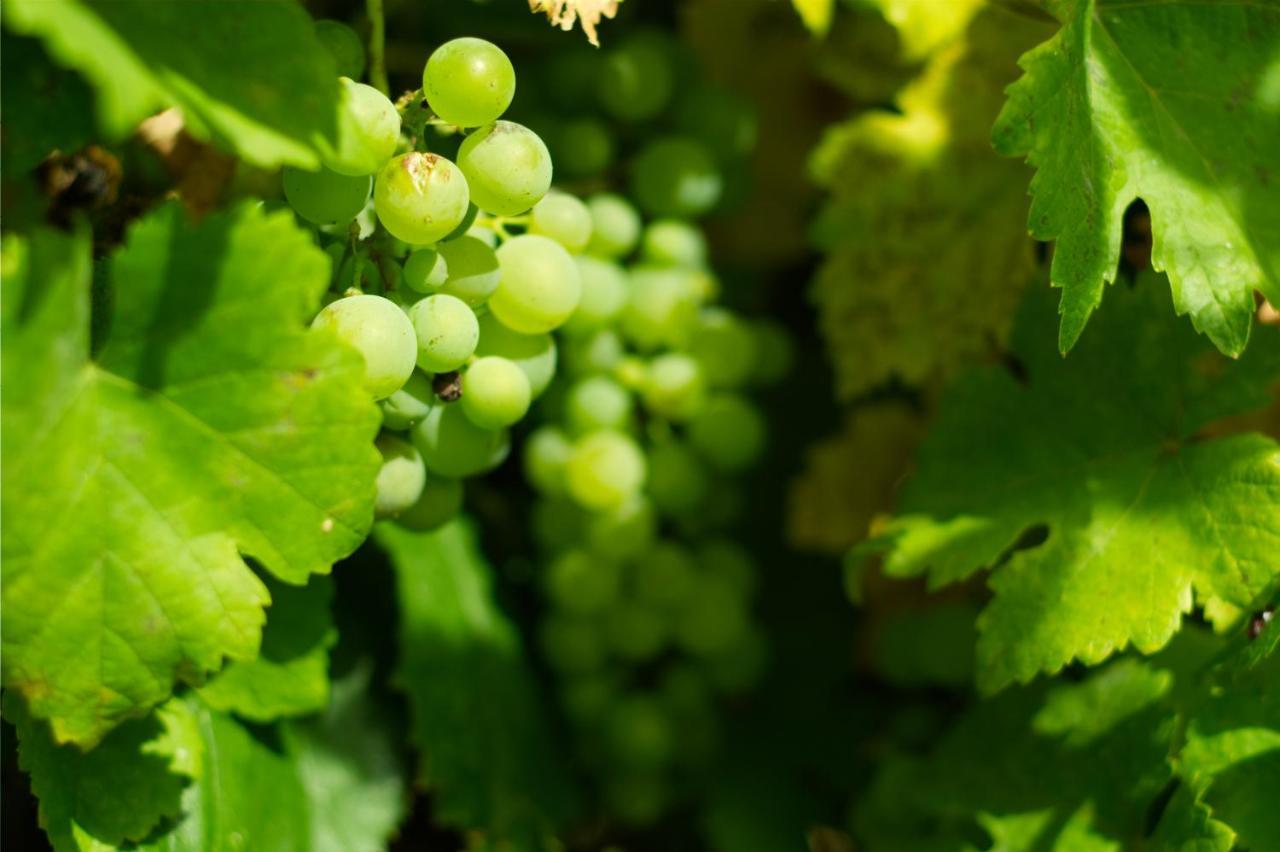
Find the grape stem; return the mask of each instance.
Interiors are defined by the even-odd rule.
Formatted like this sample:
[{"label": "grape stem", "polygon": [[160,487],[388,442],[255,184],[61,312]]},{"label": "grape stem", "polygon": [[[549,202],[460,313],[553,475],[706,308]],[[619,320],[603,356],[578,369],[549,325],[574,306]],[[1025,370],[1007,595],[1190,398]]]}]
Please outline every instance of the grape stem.
[{"label": "grape stem", "polygon": [[389,94],[389,85],[386,71],[385,56],[385,17],[383,7],[383,0],[366,0],[366,9],[370,24],[369,49],[369,79],[371,84],[384,94]]},{"label": "grape stem", "polygon": [[499,217],[481,216],[476,219],[475,224],[479,226],[489,228],[503,240],[510,239],[512,235],[507,231],[507,226],[527,226],[530,221],[530,215],[517,215],[519,216]]}]

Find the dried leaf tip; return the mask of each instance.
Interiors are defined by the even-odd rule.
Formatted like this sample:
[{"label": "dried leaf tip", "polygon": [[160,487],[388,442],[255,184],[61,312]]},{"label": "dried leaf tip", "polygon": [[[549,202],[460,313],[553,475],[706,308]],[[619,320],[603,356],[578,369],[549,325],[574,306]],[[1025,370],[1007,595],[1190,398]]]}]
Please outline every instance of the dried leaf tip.
[{"label": "dried leaf tip", "polygon": [[529,0],[531,11],[535,12],[544,11],[552,24],[566,31],[571,30],[575,22],[580,19],[582,28],[591,44],[599,46],[596,28],[602,17],[612,19],[616,14],[621,0]]}]

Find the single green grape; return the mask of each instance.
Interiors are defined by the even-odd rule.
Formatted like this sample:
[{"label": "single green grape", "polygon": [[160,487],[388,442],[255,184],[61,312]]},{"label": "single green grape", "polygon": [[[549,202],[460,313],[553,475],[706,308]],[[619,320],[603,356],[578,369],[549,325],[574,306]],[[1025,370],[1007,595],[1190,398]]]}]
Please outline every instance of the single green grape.
[{"label": "single green grape", "polygon": [[581,615],[603,612],[617,600],[621,592],[622,574],[620,567],[611,560],[597,558],[585,551],[575,549],[563,553],[549,565],[545,577],[545,583],[548,595],[553,605],[565,612]]},{"label": "single green grape", "polygon": [[650,351],[663,347],[684,348],[696,323],[700,299],[696,279],[684,270],[668,268],[638,267],[631,270],[628,302],[621,317],[621,328],[624,334],[639,350]]},{"label": "single green grape", "polygon": [[564,359],[568,374],[577,376],[609,372],[615,369],[624,358],[625,348],[621,338],[614,329],[604,328],[595,332],[570,338],[565,342]]},{"label": "single green grape", "polygon": [[353,176],[372,175],[392,157],[399,139],[401,124],[400,116],[393,103],[374,87],[344,77],[340,79],[341,103],[336,144],[323,143],[321,153],[324,166],[340,174]]},{"label": "single green grape", "polygon": [[611,710],[606,721],[606,744],[609,755],[620,767],[636,770],[648,770],[663,767],[672,757],[673,738],[668,719],[661,705],[648,695],[638,693],[619,700]]},{"label": "single green grape", "polygon": [[650,412],[674,421],[684,421],[697,414],[705,401],[705,385],[701,369],[694,359],[681,353],[665,353],[652,360],[647,373],[643,397],[645,406]]},{"label": "single green grape", "polygon": [[613,322],[626,306],[629,294],[628,276],[617,263],[587,255],[581,255],[574,258],[579,270],[581,282],[581,293],[578,306],[565,324],[565,331],[576,333],[599,329]]},{"label": "single green grape", "polygon": [[750,597],[756,590],[758,583],[757,571],[751,556],[742,546],[727,538],[712,538],[701,543],[697,551],[698,559],[705,573],[722,578],[744,597]]},{"label": "single green grape", "polygon": [[655,217],[697,218],[711,211],[719,201],[723,188],[723,178],[714,160],[700,143],[684,137],[666,137],[650,142],[636,157],[632,164],[630,185],[632,194],[644,211]]},{"label": "single green grape", "polygon": [[630,424],[633,411],[633,403],[631,395],[624,387],[614,380],[605,376],[591,376],[574,383],[567,392],[565,398],[565,419],[573,434],[585,434],[602,429],[625,430]]},{"label": "single green grape", "polygon": [[503,114],[512,102],[516,86],[515,70],[505,53],[495,45],[480,38],[464,37],[454,39],[438,47],[429,58],[423,71],[423,91],[433,112],[443,120],[460,127],[476,127],[493,122]]},{"label": "single green grape", "polygon": [[435,243],[448,235],[465,220],[470,200],[467,181],[462,172],[454,163],[436,154],[412,152],[394,157],[378,172],[374,189],[374,204],[378,219],[392,236],[412,245],[426,245]]},{"label": "single green grape", "polygon": [[474,354],[479,337],[479,325],[474,313],[466,303],[453,296],[438,294],[421,299],[410,308],[409,315],[417,340],[417,363],[425,371],[435,373],[458,369]]},{"label": "single green grape", "polygon": [[724,652],[743,639],[750,627],[743,599],[727,582],[718,577],[703,575],[698,577],[694,593],[687,599],[676,620],[675,632],[678,643],[688,651],[701,656],[708,656]]},{"label": "single green grape", "polygon": [[615,142],[606,124],[594,118],[580,118],[565,121],[557,128],[557,132],[548,141],[557,170],[565,176],[576,179],[595,177],[609,168],[615,158]]},{"label": "single green grape", "polygon": [[485,472],[499,465],[505,460],[510,448],[509,437],[505,431],[484,429],[473,424],[457,404],[439,403],[411,429],[411,437],[429,471],[442,477],[461,478]]},{"label": "single green grape", "polygon": [[498,429],[512,425],[522,419],[528,411],[531,399],[529,382],[523,370],[513,362],[498,356],[476,358],[467,368],[462,377],[462,396],[460,402],[465,413],[476,425],[488,429]]},{"label": "single green grape", "polygon": [[790,373],[794,360],[794,349],[790,335],[784,327],[774,321],[766,320],[757,320],[753,325],[756,338],[756,368],[754,377],[760,385],[772,385],[783,379]]},{"label": "single green grape", "polygon": [[689,136],[696,139],[721,158],[728,160],[741,159],[754,149],[758,134],[758,122],[754,109],[745,99],[733,92],[710,84],[702,84],[685,89],[677,98],[674,113],[676,127]]},{"label": "single green grape", "polygon": [[394,517],[414,505],[420,499],[426,480],[426,469],[418,450],[409,442],[389,434],[382,434],[375,444],[382,456],[382,464],[376,479],[375,517],[382,518]]},{"label": "single green grape", "polygon": [[498,287],[489,299],[490,311],[508,328],[524,334],[536,334],[548,332],[562,325],[577,307],[581,292],[580,272],[566,249],[551,239],[536,235],[523,235],[508,240],[497,251],[502,276]]},{"label": "single green grape", "polygon": [[630,601],[624,601],[611,608],[604,622],[604,631],[611,650],[621,659],[636,663],[651,660],[664,650],[669,638],[668,622],[664,614],[641,603]]},{"label": "single green grape", "polygon": [[588,198],[587,205],[592,217],[592,236],[587,249],[589,254],[610,259],[622,258],[631,253],[640,238],[642,225],[639,213],[625,198],[615,194],[603,193]]},{"label": "single green grape", "polygon": [[639,446],[628,436],[619,432],[597,431],[586,436],[577,442],[566,469],[568,493],[584,507],[598,511],[616,508],[640,492],[643,486],[646,472],[645,458]]},{"label": "single green grape", "polygon": [[413,326],[395,303],[377,295],[353,295],[335,301],[323,308],[312,322],[312,328],[331,330],[338,339],[358,352],[364,361],[363,380],[365,389],[376,399],[388,397],[408,381],[413,372],[417,349]]},{"label": "single green grape", "polygon": [[400,431],[406,430],[423,417],[435,403],[435,395],[430,378],[420,371],[415,370],[403,386],[379,403],[383,414],[383,424],[384,428]]},{"label": "single green grape", "polygon": [[432,475],[427,478],[421,495],[417,502],[400,513],[394,520],[397,524],[408,529],[418,531],[429,531],[440,527],[458,515],[461,511],[464,493],[462,481]]},{"label": "single green grape", "polygon": [[412,251],[402,268],[402,278],[407,287],[417,293],[425,294],[438,292],[447,279],[449,272],[447,260],[434,248],[424,248]]},{"label": "single green grape", "polygon": [[753,328],[728,310],[721,308],[706,308],[701,313],[690,340],[689,352],[699,363],[710,387],[734,389],[744,385],[752,378],[757,362],[757,334]]},{"label": "single green grape", "polygon": [[665,515],[676,517],[695,512],[707,497],[709,486],[708,474],[700,458],[682,443],[672,440],[659,443],[649,449],[649,472],[646,489],[656,508]]},{"label": "single green grape", "polygon": [[325,19],[315,21],[315,34],[334,60],[336,73],[339,77],[359,78],[364,72],[366,61],[365,48],[359,35],[350,27],[338,21]]},{"label": "single green grape", "polygon": [[548,192],[552,178],[552,161],[545,144],[534,132],[521,125],[507,121],[498,121],[480,128],[468,135],[459,148],[457,161],[470,189],[471,198],[479,208],[497,216],[512,216],[529,210]]},{"label": "single green grape", "polygon": [[647,550],[656,536],[658,521],[651,502],[642,495],[637,495],[614,509],[592,513],[585,522],[582,535],[591,552],[605,558],[623,560],[629,559]]},{"label": "single green grape", "polygon": [[463,220],[448,234],[441,240],[446,242],[455,240],[467,234],[472,230],[479,215],[479,209],[473,202],[469,202],[467,212],[464,216]]},{"label": "single green grape", "polygon": [[564,432],[555,426],[543,425],[530,434],[523,444],[523,468],[526,480],[540,493],[550,496],[559,496],[565,493],[565,469],[573,450],[572,444]]},{"label": "single green grape", "polygon": [[477,306],[486,301],[500,284],[501,272],[495,249],[482,240],[470,235],[464,235],[438,244],[437,248],[447,263],[448,275],[441,289],[443,293],[457,297],[470,305]]},{"label": "single green grape", "polygon": [[548,334],[523,334],[510,330],[490,312],[479,319],[479,340],[475,352],[478,357],[498,356],[513,362],[524,371],[530,386],[531,398],[536,399],[547,389],[555,375],[557,362],[557,348],[554,338]]},{"label": "single green grape", "polygon": [[651,223],[646,227],[641,240],[641,256],[644,261],[659,265],[672,265],[698,268],[705,265],[707,256],[706,240],[700,229],[686,222],[673,219],[660,219]]},{"label": "single green grape", "polygon": [[764,419],[757,407],[742,397],[727,392],[708,397],[689,424],[688,436],[692,445],[717,469],[728,471],[740,470],[752,464],[760,455],[764,447],[766,432]]},{"label": "single green grape", "polygon": [[372,180],[368,175],[355,177],[338,174],[322,167],[317,171],[307,171],[286,166],[283,170],[282,181],[284,195],[295,212],[304,219],[316,225],[336,225],[349,223],[362,209],[369,197]]},{"label": "single green grape", "polygon": [[697,591],[698,572],[696,563],[691,553],[685,547],[670,541],[660,541],[639,557],[636,562],[633,582],[637,598],[670,611],[680,610]]},{"label": "single green grape", "polygon": [[659,39],[646,35],[641,35],[628,39],[605,54],[603,66],[598,77],[597,96],[602,107],[613,117],[630,122],[647,121],[656,117],[663,110],[671,96],[675,82],[670,54]]},{"label": "single green grape", "polygon": [[528,233],[541,235],[553,239],[575,255],[585,249],[591,237],[592,219],[590,212],[584,203],[576,197],[567,193],[552,191],[542,198],[531,210]]}]

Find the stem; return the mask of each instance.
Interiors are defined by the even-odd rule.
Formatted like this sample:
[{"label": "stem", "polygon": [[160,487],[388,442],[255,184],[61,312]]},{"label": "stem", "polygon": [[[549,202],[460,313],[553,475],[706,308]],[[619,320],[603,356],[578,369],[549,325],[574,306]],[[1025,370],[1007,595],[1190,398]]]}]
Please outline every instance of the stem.
[{"label": "stem", "polygon": [[383,0],[366,0],[366,9],[370,24],[370,32],[368,49],[369,57],[369,79],[371,84],[384,94],[390,94],[385,63],[385,18],[383,8]]}]

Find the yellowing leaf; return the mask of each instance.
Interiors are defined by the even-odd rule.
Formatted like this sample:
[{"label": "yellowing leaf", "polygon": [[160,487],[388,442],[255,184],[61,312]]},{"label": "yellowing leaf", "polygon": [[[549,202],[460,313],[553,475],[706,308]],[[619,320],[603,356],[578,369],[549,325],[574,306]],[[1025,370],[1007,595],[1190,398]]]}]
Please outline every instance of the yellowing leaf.
[{"label": "yellowing leaf", "polygon": [[529,0],[531,12],[545,12],[552,24],[566,31],[571,30],[575,23],[580,20],[582,28],[591,44],[599,46],[596,28],[602,18],[613,19],[622,0]]},{"label": "yellowing leaf", "polygon": [[816,34],[821,35],[826,33],[830,29],[834,8],[834,0],[792,0],[795,7],[806,27]]}]

